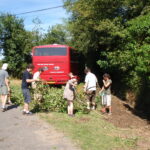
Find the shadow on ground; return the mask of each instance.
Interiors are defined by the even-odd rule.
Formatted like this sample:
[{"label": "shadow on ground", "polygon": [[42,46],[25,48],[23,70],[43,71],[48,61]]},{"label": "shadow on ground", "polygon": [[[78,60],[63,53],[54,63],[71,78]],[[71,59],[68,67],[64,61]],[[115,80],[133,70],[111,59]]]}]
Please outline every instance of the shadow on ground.
[{"label": "shadow on ground", "polygon": [[19,105],[15,104],[11,104],[13,105],[9,105],[7,108],[7,110],[12,110],[10,109],[18,108]]}]

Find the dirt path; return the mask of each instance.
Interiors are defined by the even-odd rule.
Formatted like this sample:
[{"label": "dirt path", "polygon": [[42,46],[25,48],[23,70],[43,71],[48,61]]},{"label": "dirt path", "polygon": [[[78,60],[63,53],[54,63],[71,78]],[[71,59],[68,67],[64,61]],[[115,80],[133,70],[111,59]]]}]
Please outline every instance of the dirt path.
[{"label": "dirt path", "polygon": [[40,120],[37,115],[30,116],[26,116],[22,115],[20,108],[14,108],[4,112],[0,112],[0,149],[3,150],[79,150],[76,146],[72,144],[72,143],[68,138],[64,136],[64,134],[57,131],[50,125]]},{"label": "dirt path", "polygon": [[104,114],[104,119],[118,127],[124,129],[122,130],[126,130],[130,131],[130,134],[127,135],[123,135],[129,138],[131,136],[140,137],[137,141],[137,145],[136,150],[150,150],[150,118],[146,118],[142,112],[139,112],[135,110],[129,104],[125,102],[120,100],[120,99],[115,96],[113,96],[112,101],[112,105],[113,113],[111,116],[105,115]]},{"label": "dirt path", "polygon": [[147,120],[145,116],[144,118],[144,114],[141,114],[143,113],[137,111],[133,108],[127,103],[123,101],[122,101],[118,98],[115,96],[113,96],[112,99],[112,108],[113,113],[111,117],[105,118],[109,121],[115,125],[115,126],[123,128],[141,128],[145,127],[150,129],[150,125],[148,120]]}]

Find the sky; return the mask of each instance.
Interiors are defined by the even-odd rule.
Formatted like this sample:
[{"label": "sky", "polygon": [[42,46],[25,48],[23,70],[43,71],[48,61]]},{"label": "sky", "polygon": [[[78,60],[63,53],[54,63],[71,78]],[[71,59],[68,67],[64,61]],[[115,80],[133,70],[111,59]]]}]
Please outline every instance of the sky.
[{"label": "sky", "polygon": [[[0,13],[5,13],[18,14],[31,11],[42,9],[59,6],[63,5],[63,0],[0,0]],[[17,17],[25,19],[24,20],[25,28],[30,31],[34,28],[35,25],[32,20],[38,17],[41,21],[41,25],[40,26],[45,30],[43,31],[47,31],[48,27],[54,25],[62,23],[64,19],[68,17],[69,16],[64,8],[56,8],[58,9],[53,9],[44,11],[27,14],[21,15],[17,15]]]}]

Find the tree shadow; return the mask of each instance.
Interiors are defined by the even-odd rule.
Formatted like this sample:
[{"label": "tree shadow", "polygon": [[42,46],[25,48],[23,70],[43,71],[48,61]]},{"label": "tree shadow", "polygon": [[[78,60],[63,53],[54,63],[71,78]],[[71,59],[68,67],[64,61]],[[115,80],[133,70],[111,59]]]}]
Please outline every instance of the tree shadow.
[{"label": "tree shadow", "polygon": [[144,112],[131,107],[129,104],[123,104],[125,108],[126,108],[131,112],[133,112],[131,113],[141,118],[142,119],[148,121],[146,122],[150,124],[150,116]]},{"label": "tree shadow", "polygon": [[12,110],[10,109],[18,108],[19,105],[15,104],[11,104],[13,105],[9,105],[7,108],[7,110]]}]

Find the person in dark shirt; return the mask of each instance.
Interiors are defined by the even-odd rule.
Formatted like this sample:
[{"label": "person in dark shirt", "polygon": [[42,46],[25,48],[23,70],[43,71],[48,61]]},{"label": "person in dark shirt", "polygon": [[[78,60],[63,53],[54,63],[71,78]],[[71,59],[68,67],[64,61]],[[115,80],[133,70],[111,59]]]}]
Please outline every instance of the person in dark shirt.
[{"label": "person in dark shirt", "polygon": [[34,67],[31,63],[30,65],[28,65],[26,70],[23,72],[22,81],[22,91],[24,98],[24,105],[23,114],[30,114],[28,115],[32,114],[29,110],[29,104],[31,101],[30,91],[31,83],[37,81],[37,80],[32,79],[32,75],[31,72],[33,71]]}]

